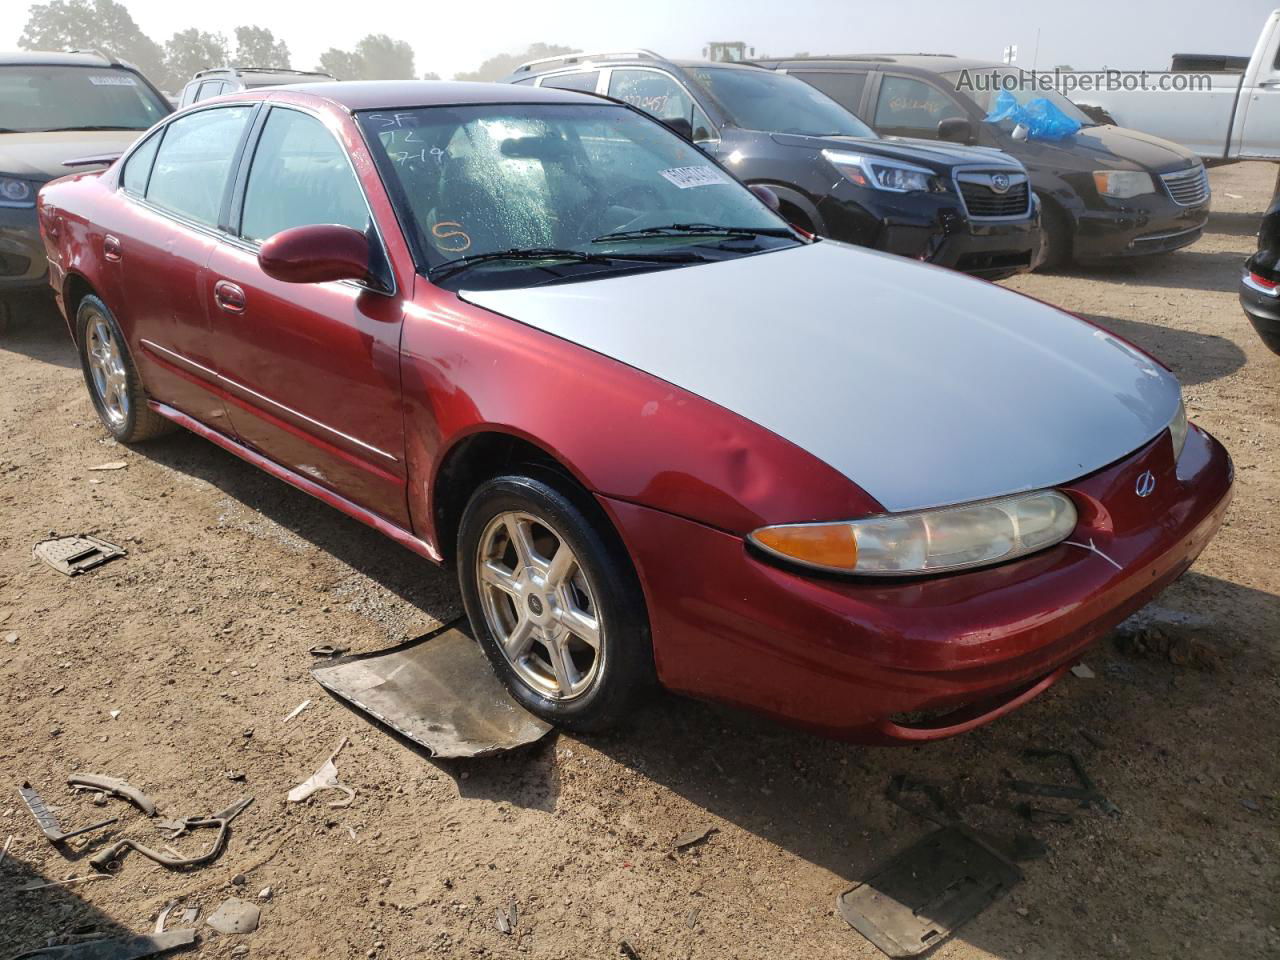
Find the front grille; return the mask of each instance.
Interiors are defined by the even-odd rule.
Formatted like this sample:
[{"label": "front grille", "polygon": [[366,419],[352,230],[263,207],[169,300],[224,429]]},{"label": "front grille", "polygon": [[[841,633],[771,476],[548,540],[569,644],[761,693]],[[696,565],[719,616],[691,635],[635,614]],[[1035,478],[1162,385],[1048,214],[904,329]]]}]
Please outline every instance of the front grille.
[{"label": "front grille", "polygon": [[1160,177],[1171,197],[1178,204],[1184,206],[1200,206],[1210,199],[1210,188],[1206,169],[1202,164],[1187,170],[1164,174]]},{"label": "front grille", "polygon": [[1006,191],[1001,193],[991,187],[992,174],[966,172],[957,176],[957,184],[970,217],[989,219],[1009,219],[1026,217],[1029,212],[1029,185],[1022,175],[1003,174],[1011,181]]}]

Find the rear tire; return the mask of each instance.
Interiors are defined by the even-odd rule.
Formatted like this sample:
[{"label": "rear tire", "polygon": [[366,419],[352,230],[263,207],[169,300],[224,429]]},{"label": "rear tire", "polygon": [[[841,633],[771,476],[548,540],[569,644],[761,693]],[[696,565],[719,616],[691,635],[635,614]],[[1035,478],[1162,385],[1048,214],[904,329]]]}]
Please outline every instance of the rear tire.
[{"label": "rear tire", "polygon": [[643,597],[630,558],[596,504],[566,481],[507,474],[487,481],[475,491],[463,513],[458,536],[457,566],[463,599],[475,636],[509,691],[526,709],[550,723],[577,731],[600,731],[620,724],[654,681],[653,657]]},{"label": "rear tire", "polygon": [[77,344],[86,385],[98,416],[113,438],[122,443],[137,443],[174,431],[175,425],[150,409],[148,396],[128,350],[127,342],[113,314],[101,299],[92,294],[84,297],[77,306],[76,321]]}]

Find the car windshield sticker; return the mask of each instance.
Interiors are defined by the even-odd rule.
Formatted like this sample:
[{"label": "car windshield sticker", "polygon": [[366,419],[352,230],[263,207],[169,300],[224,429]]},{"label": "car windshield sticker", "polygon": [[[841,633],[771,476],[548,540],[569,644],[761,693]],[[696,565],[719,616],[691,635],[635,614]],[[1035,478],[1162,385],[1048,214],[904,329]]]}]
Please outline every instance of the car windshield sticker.
[{"label": "car windshield sticker", "polygon": [[684,189],[695,187],[729,183],[728,179],[715,168],[710,166],[701,165],[672,168],[660,171],[660,175],[679,188]]},{"label": "car windshield sticker", "polygon": [[88,79],[91,84],[97,86],[136,86],[137,84],[135,77],[124,74],[107,76],[97,75],[91,75]]}]

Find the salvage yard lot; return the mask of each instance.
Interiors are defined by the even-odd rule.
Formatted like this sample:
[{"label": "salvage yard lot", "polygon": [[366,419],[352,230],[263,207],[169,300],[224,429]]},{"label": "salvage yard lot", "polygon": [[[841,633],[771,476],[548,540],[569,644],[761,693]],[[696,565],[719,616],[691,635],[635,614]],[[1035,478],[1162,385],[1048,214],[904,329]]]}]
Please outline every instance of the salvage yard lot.
[{"label": "salvage yard lot", "polygon": [[[919,749],[873,749],[828,742],[718,707],[659,697],[622,733],[605,737],[552,736],[519,754],[470,762],[432,762],[328,697],[308,676],[310,646],[327,643],[367,652],[425,632],[461,613],[452,577],[345,517],[187,433],[129,450],[104,439],[61,322],[47,310],[28,310],[0,340],[0,840],[14,837],[0,868],[0,959],[73,932],[144,932],[172,899],[210,913],[229,895],[262,900],[261,929],[242,938],[205,930],[199,955],[267,957],[618,957],[624,940],[639,958],[881,957],[834,912],[834,898],[932,828],[884,797],[894,774],[936,780],[967,823],[1002,838],[1029,831],[1049,845],[1047,857],[1022,864],[1026,880],[933,954],[936,958],[1258,957],[1280,953],[1280,459],[1280,360],[1259,343],[1236,302],[1237,275],[1273,186],[1274,166],[1246,164],[1212,171],[1215,211],[1203,241],[1153,263],[1017,278],[1006,285],[1087,316],[1163,358],[1182,379],[1190,414],[1228,446],[1237,468],[1236,497],[1223,530],[1190,572],[1145,611],[1145,623],[1098,645],[1085,659],[1094,677],[1072,677],[1016,714],[974,734]],[[64,792],[72,771],[112,774],[143,788],[171,818],[212,812],[253,795],[216,863],[175,874],[130,853],[113,879],[23,893],[16,888],[91,873],[87,860],[111,834],[71,842],[66,858],[42,838],[13,787],[30,780],[69,830],[120,812],[122,832],[155,840],[138,813]],[[1021,756],[1027,746],[1072,750],[1120,815],[1070,807],[1071,824],[1032,825],[1016,814],[1006,775],[1050,781],[1052,765]],[[31,558],[31,545],[52,534],[94,533],[129,550],[128,557],[69,581]],[[285,803],[286,792],[311,775],[345,734],[337,768],[357,796],[349,808]],[[515,930],[500,932],[494,911],[516,901]],[[704,843],[676,851],[677,835],[714,827]]]}]

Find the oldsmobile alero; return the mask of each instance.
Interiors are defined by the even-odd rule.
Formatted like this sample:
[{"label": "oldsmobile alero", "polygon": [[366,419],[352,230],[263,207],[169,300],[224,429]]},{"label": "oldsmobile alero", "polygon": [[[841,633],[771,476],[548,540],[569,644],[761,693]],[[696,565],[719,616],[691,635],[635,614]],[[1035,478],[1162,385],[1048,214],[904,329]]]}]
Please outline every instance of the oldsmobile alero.
[{"label": "oldsmobile alero", "polygon": [[549,88],[438,83],[323,83],[208,100],[164,120],[105,172],[63,178],[40,191],[39,211],[53,286],[80,354],[92,402],[113,437],[134,444],[179,424],[369,525],[421,556],[456,568],[471,627],[512,694],[536,713],[566,727],[597,729],[626,717],[647,685],[747,706],[830,735],[881,742],[920,742],[965,731],[1018,707],[1059,679],[1091,642],[1186,570],[1221,524],[1233,475],[1225,449],[1186,419],[1178,382],[1158,361],[1091,323],[980,280],[796,232],[774,213],[767,190],[749,191],[694,146],[625,103]]}]

